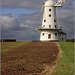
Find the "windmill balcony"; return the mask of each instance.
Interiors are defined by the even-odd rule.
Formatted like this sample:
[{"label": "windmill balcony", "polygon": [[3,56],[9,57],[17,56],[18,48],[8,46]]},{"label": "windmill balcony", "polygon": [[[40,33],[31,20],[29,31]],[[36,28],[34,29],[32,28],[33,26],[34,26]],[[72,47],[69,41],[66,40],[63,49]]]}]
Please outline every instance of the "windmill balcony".
[{"label": "windmill balcony", "polygon": [[34,30],[62,30],[64,28],[60,27],[56,28],[50,28],[42,27],[38,27]]}]

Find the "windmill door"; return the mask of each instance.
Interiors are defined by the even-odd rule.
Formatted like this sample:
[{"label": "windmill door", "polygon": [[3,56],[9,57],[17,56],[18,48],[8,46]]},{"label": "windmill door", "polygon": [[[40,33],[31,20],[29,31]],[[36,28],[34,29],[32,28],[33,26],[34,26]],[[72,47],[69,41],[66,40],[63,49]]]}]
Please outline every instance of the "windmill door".
[{"label": "windmill door", "polygon": [[51,34],[48,34],[48,39],[51,39]]}]

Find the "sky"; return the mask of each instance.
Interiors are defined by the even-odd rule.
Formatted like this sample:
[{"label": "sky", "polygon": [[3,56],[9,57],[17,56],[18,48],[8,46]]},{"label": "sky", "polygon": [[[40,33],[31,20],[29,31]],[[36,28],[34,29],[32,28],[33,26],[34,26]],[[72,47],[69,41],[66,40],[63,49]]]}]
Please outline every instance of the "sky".
[{"label": "sky", "polygon": [[[44,0],[1,0],[1,16],[0,14],[1,22],[0,20],[1,24],[0,22],[1,28],[1,38],[4,39],[17,39],[19,41],[26,41],[39,40],[40,38],[40,34],[39,32],[35,30],[35,28],[41,26],[42,24],[42,14],[39,18],[38,15],[39,14],[43,1]],[[67,38],[70,39],[74,38],[74,2],[75,4],[74,0],[66,0],[65,4],[64,2],[61,8],[57,8],[56,12],[57,16],[58,25],[59,25],[63,26],[64,30],[63,30],[66,34],[67,32]]]}]

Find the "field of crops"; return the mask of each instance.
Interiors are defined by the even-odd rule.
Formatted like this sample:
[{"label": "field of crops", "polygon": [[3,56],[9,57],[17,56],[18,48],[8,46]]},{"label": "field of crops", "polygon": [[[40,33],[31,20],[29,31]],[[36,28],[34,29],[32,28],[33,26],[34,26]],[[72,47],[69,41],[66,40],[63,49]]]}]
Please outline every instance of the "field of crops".
[{"label": "field of crops", "polygon": [[51,75],[52,73],[52,66],[56,65],[56,62],[55,62],[57,59],[57,57],[59,53],[59,49],[57,45],[57,43],[43,42],[27,42],[29,43],[24,42],[22,43],[20,42],[16,43],[18,42],[13,43],[9,42],[9,43],[2,42],[1,46],[2,50],[1,61],[2,59],[1,63],[1,67],[2,65],[1,70],[1,74],[4,75],[46,75],[48,71],[48,75]]},{"label": "field of crops", "polygon": [[2,42],[1,45],[1,52],[2,50],[1,55],[1,74],[4,75],[74,75],[74,43],[72,42],[62,42],[58,43],[48,42]]}]

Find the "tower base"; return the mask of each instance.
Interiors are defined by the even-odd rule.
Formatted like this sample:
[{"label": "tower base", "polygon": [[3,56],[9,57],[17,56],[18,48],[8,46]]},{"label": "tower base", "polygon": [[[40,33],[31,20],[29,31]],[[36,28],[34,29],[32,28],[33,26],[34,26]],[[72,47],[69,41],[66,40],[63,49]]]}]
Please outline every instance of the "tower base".
[{"label": "tower base", "polygon": [[39,40],[42,42],[61,42],[58,40]]}]

